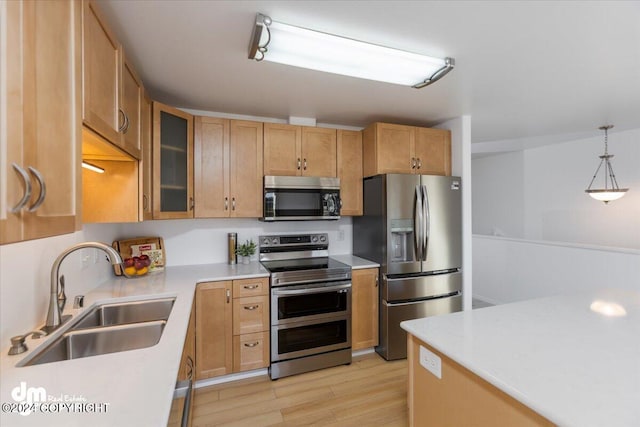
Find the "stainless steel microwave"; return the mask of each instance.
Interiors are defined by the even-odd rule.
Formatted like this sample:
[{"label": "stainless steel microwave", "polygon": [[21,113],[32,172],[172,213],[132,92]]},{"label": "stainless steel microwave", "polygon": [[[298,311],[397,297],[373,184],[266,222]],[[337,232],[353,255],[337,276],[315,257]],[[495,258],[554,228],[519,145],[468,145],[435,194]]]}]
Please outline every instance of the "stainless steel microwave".
[{"label": "stainless steel microwave", "polygon": [[340,218],[341,201],[340,196],[340,178],[312,177],[273,176],[264,176],[264,215],[262,219],[266,221],[311,220],[336,220]]}]

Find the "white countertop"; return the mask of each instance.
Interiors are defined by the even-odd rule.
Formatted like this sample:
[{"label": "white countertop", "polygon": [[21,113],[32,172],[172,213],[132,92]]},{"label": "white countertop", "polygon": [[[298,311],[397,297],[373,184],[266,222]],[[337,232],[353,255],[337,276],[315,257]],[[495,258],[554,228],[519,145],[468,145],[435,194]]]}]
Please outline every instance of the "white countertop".
[{"label": "white countertop", "polygon": [[[85,295],[85,311],[97,303],[118,302],[165,297],[177,297],[159,343],[148,348],[25,367],[14,366],[41,346],[46,345],[63,332],[59,330],[50,336],[37,340],[27,339],[28,352],[14,356],[7,356],[8,346],[2,349],[0,360],[0,393],[3,409],[0,415],[0,426],[164,426],[167,422],[190,314],[196,283],[201,282],[268,276],[268,272],[257,261],[246,265],[236,265],[218,264],[170,267],[161,273],[154,273],[136,279],[116,278]],[[28,387],[43,387],[48,396],[89,404],[102,404],[102,413],[88,407],[87,412],[68,415],[67,410],[62,407],[57,414],[33,412],[26,416],[8,412],[11,403],[15,403],[11,391],[23,382]],[[83,310],[69,310],[76,317]]]},{"label": "white countertop", "polygon": [[[402,328],[540,414],[560,426],[640,426],[640,291],[604,290],[596,292],[539,299],[402,322]],[[615,303],[626,309],[626,315],[618,317],[606,316],[589,310],[595,300]]]},{"label": "white countertop", "polygon": [[350,254],[344,255],[332,255],[331,258],[348,265],[352,267],[352,269],[358,269],[377,268],[381,266],[379,264]]}]

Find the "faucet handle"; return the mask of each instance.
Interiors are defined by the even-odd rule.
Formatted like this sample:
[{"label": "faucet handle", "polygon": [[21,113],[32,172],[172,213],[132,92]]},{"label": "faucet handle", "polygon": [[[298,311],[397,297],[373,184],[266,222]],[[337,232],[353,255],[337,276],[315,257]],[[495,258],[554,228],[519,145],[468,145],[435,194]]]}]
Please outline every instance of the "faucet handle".
[{"label": "faucet handle", "polygon": [[26,338],[31,335],[34,339],[38,339],[42,336],[46,336],[48,334],[44,331],[40,330],[33,330],[35,331],[30,331],[22,335],[11,337],[11,347],[9,350],[8,355],[16,355],[27,351],[28,349],[25,343]]}]

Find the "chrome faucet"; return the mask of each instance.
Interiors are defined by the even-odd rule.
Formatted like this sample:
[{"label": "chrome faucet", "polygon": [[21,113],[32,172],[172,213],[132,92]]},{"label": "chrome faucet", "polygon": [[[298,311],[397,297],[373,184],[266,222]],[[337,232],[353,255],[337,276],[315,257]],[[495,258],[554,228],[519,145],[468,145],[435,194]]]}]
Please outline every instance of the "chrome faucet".
[{"label": "chrome faucet", "polygon": [[42,330],[48,333],[58,328],[64,321],[61,314],[63,305],[66,301],[66,297],[63,290],[60,296],[59,281],[59,269],[62,262],[69,254],[79,249],[90,248],[101,249],[106,253],[112,265],[122,265],[123,261],[119,253],[111,247],[103,243],[97,242],[82,242],[71,247],[62,252],[56,259],[53,264],[51,272],[51,277],[50,300],[48,308],[46,322]]}]

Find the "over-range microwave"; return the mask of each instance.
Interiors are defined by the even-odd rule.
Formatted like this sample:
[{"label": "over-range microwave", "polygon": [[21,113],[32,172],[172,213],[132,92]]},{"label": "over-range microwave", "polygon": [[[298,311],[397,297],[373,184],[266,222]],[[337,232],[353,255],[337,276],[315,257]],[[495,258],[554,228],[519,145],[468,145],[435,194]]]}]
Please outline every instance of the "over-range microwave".
[{"label": "over-range microwave", "polygon": [[340,195],[340,178],[322,177],[264,176],[264,212],[263,221],[317,220],[335,220],[340,219],[341,200]]}]

